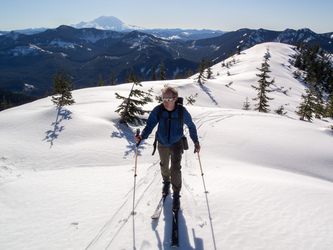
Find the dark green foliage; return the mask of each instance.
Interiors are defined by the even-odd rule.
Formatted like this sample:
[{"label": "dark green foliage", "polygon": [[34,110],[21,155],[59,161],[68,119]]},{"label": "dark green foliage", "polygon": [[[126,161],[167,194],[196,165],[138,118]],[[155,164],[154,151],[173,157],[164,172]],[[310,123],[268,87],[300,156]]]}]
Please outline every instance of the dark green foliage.
[{"label": "dark green foliage", "polygon": [[193,74],[193,72],[190,68],[189,70],[185,72],[185,78],[188,78],[192,76]]},{"label": "dark green foliage", "polygon": [[106,83],[103,79],[101,73],[99,75],[98,86],[106,86]]},{"label": "dark green foliage", "polygon": [[206,67],[206,62],[204,58],[203,58],[201,62],[200,66],[198,70],[199,75],[198,76],[196,79],[198,83],[203,84],[206,79],[206,76],[205,78],[204,74]]},{"label": "dark green foliage", "polygon": [[111,70],[110,83],[111,86],[116,85],[116,79],[114,71],[115,70]]},{"label": "dark green foliage", "polygon": [[333,118],[333,93],[331,93],[326,102],[325,115],[327,117]]},{"label": "dark green foliage", "polygon": [[62,73],[58,74],[60,73],[55,74],[54,79],[54,88],[53,86],[54,92],[52,99],[53,103],[57,106],[60,107],[74,104],[75,102],[72,96],[72,91],[74,88],[74,86],[72,82],[72,75],[67,74],[63,68]]},{"label": "dark green foliage", "polygon": [[152,81],[156,81],[157,80],[156,71],[156,67],[157,66],[153,65],[152,72],[152,78],[151,79]]},{"label": "dark green foliage", "polygon": [[285,115],[288,113],[284,111],[284,107],[282,104],[278,109],[274,110],[275,113],[281,115]]},{"label": "dark green foliage", "polygon": [[248,100],[248,97],[246,97],[246,100],[243,104],[243,110],[250,110],[250,104]]},{"label": "dark green foliage", "polygon": [[[333,93],[333,71],[332,54],[324,52],[317,44],[313,45],[310,44],[307,46],[301,43],[296,46],[297,52],[294,56],[293,64],[300,70],[306,72],[304,75],[304,82],[309,84],[315,81],[315,87],[321,87],[325,91],[329,93]],[[302,74],[299,72],[294,72],[295,77],[298,77]]]},{"label": "dark green foliage", "polygon": [[315,104],[316,106],[315,97],[315,93],[313,85],[311,85],[310,88],[305,90],[306,91],[306,95],[302,94],[302,97],[303,101],[298,108],[299,109],[295,112],[300,116],[300,120],[304,120],[307,119],[308,121],[312,121],[313,115],[313,114],[315,111]]},{"label": "dark green foliage", "polygon": [[324,104],[323,91],[322,89],[318,84],[315,88],[314,86],[315,91],[314,92],[315,100],[315,104],[314,108],[315,118],[321,119],[321,118],[325,116],[325,108]]},{"label": "dark green foliage", "polygon": [[212,77],[213,72],[211,66],[211,60],[208,61],[208,66],[206,70],[207,71],[207,75],[206,78],[209,79]]},{"label": "dark green foliage", "polygon": [[269,100],[273,100],[273,98],[269,98],[266,93],[273,92],[273,90],[269,90],[268,88],[273,82],[274,84],[274,78],[271,82],[267,80],[271,77],[267,74],[270,72],[269,67],[268,61],[270,56],[269,51],[267,48],[267,52],[264,57],[264,61],[262,64],[261,68],[256,68],[262,73],[256,74],[260,79],[258,80],[259,86],[257,87],[253,85],[252,86],[258,93],[256,98],[252,99],[259,102],[254,106],[257,107],[253,110],[258,110],[259,112],[268,113],[270,110],[267,108],[269,107],[268,102]]},{"label": "dark green foliage", "polygon": [[1,109],[0,110],[3,110],[13,107],[13,105],[10,101],[8,102],[5,97],[4,95],[3,98],[3,99],[1,103],[1,107],[0,105]]},{"label": "dark green foliage", "polygon": [[242,42],[244,41],[240,41],[237,47],[237,54],[240,55],[242,50]]},{"label": "dark green foliage", "polygon": [[[330,111],[330,104],[333,91],[333,71],[332,54],[326,53],[316,44],[307,46],[301,43],[298,43],[296,48],[297,52],[294,56],[295,60],[293,62],[295,67],[299,69],[298,71],[294,72],[295,78],[299,78],[309,85],[309,89],[306,89],[306,95],[302,95],[303,101],[296,112],[300,117],[301,120],[307,119],[310,122],[314,116],[319,119],[326,116],[332,117],[332,111]],[[329,97],[326,101],[326,106],[324,96],[325,92],[329,94]]]},{"label": "dark green foliage", "polygon": [[195,98],[199,95],[198,94],[197,92],[194,96],[193,94],[188,97],[185,97],[185,99],[187,100],[187,104],[186,102],[187,106],[188,104],[192,105],[196,102]]},{"label": "dark green foliage", "polygon": [[30,96],[6,90],[0,89],[0,111],[9,108],[31,102],[37,100],[37,98],[35,97]]},{"label": "dark green foliage", "polygon": [[[130,124],[136,125],[138,124],[143,125],[147,119],[142,118],[138,117],[150,112],[150,111],[143,110],[141,106],[146,104],[153,99],[151,99],[152,93],[151,95],[152,89],[149,90],[149,92],[145,92],[134,87],[142,86],[140,82],[134,81],[130,92],[128,97],[121,96],[117,93],[115,93],[117,99],[123,100],[121,104],[119,105],[117,110],[114,111],[120,115],[120,119],[118,122],[127,126]],[[133,75],[134,77],[134,70]]]},{"label": "dark green foliage", "polygon": [[159,80],[166,80],[166,76],[164,64],[165,63],[161,62],[160,67],[160,75]]}]

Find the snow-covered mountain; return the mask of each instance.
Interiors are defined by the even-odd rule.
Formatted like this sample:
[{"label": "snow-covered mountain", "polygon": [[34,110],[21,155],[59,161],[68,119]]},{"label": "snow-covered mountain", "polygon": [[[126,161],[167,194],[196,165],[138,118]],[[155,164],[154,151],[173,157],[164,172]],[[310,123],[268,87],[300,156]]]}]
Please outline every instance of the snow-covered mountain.
[{"label": "snow-covered mountain", "polygon": [[[333,49],[332,34],[316,34],[309,30],[288,30],[280,32],[276,31],[242,29],[211,38],[188,41],[181,41],[158,38],[155,32],[149,34],[144,31],[121,32],[110,30],[103,30],[92,28],[77,29],[64,25],[55,29],[51,29],[35,35],[26,35],[14,32],[0,37],[0,63],[2,67],[0,73],[0,88],[15,91],[23,91],[25,83],[35,87],[31,95],[42,96],[51,91],[52,78],[56,71],[66,65],[68,71],[74,71],[73,80],[76,88],[88,87],[92,83],[97,83],[99,73],[106,82],[110,82],[110,71],[113,70],[118,83],[126,81],[126,73],[133,67],[135,73],[148,79],[152,79],[152,70],[154,65],[158,68],[162,61],[164,62],[166,77],[171,80],[177,76],[183,77],[190,70],[196,72],[202,59],[222,61],[231,53],[235,52],[239,46],[243,49],[253,46],[258,43],[275,41],[295,45],[299,42],[306,44],[317,44],[324,50],[329,51]],[[182,32],[175,29],[175,33],[165,30],[158,35],[164,37],[169,37]],[[198,35],[193,31],[187,38]]]},{"label": "snow-covered mountain", "polygon": [[119,19],[115,17],[111,16],[102,16],[98,18],[88,22],[81,22],[78,24],[73,24],[72,27],[79,28],[93,28],[105,30],[112,30],[122,32],[129,32],[135,30],[141,31],[145,33],[152,34],[158,37],[171,40],[195,40],[209,38],[219,36],[227,32],[225,32],[218,30],[212,30],[206,29],[202,30],[190,29],[158,29],[160,28],[153,29],[149,29],[133,25],[126,24]]},{"label": "snow-covered mountain", "polygon": [[9,33],[13,32],[21,34],[30,35],[37,34],[43,32],[49,28],[45,28],[41,27],[42,28],[32,28],[19,30],[9,31],[0,31],[0,36],[9,34]]},{"label": "snow-covered mountain", "polygon": [[[184,153],[182,162],[183,182],[179,223],[180,249],[293,249],[330,249],[333,244],[333,160],[332,119],[315,120],[311,123],[300,121],[294,112],[306,87],[292,76],[294,69],[289,60],[294,51],[290,45],[278,43],[264,43],[253,47],[225,61],[231,66],[227,69],[219,63],[213,66],[213,78],[201,85],[195,82],[194,77],[182,80],[143,82],[142,91],[153,87],[154,95],[158,95],[165,84],[178,87],[181,96],[186,97],[198,94],[194,105],[185,104],[196,124],[201,145],[200,159],[204,175],[200,171],[198,155],[193,153],[193,143],[189,142],[190,149]],[[119,118],[114,111],[120,103],[114,93],[127,96],[132,84],[122,84],[115,86],[89,88],[72,91],[76,104],[58,110],[53,106],[50,97],[0,112],[0,249],[170,249],[172,197],[168,197],[160,219],[153,222],[150,217],[161,195],[162,181],[160,175],[158,154],[151,156],[154,133],[138,148],[135,206],[136,215],[132,216],[135,151],[133,136],[137,127],[125,127],[116,123]],[[253,109],[255,103],[252,99],[258,94],[250,85],[256,85],[258,80],[257,73],[268,47],[270,54],[270,76],[275,78],[274,92],[267,94],[275,100],[269,101],[271,113],[265,114],[241,109],[247,97]],[[288,113],[283,116],[272,113],[282,104]],[[144,108],[151,109],[158,103],[151,103]],[[209,192],[204,194],[203,179]]]},{"label": "snow-covered mountain", "polygon": [[[113,31],[122,32],[130,32],[136,30],[140,31],[157,36],[157,37],[172,40],[181,40],[185,41],[190,40],[195,40],[209,38],[219,36],[225,33],[224,31],[216,30],[202,29],[204,30],[188,29],[162,29],[158,28],[154,29],[149,29],[141,27],[134,25],[126,24],[119,19],[113,16],[101,16],[89,22],[83,21],[77,24],[71,24],[71,26],[77,29],[88,28],[93,28],[101,30]],[[37,34],[45,31],[48,28],[37,28],[33,29],[29,29],[19,30],[14,30],[13,32],[21,34],[30,35]],[[11,31],[0,31],[0,36],[9,34]]]},{"label": "snow-covered mountain", "polygon": [[141,30],[145,29],[134,25],[128,25],[123,22],[119,19],[115,17],[111,16],[102,16],[100,17],[88,22],[83,21],[78,24],[73,24],[72,27],[77,28],[93,28],[105,30],[124,31]]}]

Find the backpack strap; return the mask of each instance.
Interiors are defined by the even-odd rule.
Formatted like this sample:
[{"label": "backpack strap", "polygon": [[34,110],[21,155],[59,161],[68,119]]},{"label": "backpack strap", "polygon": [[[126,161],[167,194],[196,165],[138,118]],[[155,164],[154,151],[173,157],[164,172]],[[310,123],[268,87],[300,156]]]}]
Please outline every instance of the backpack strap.
[{"label": "backpack strap", "polygon": [[[158,121],[159,124],[159,121],[162,116],[163,108],[164,108],[163,104],[160,104],[158,111],[157,117]],[[154,155],[156,150],[157,140],[157,135],[156,137],[157,132],[156,130],[155,135],[155,139],[153,145],[153,150],[152,155]]]},{"label": "backpack strap", "polygon": [[[159,125],[160,123],[160,119],[163,117],[165,122],[166,124],[167,120],[179,120],[183,131],[183,106],[181,102],[176,102],[176,105],[178,105],[178,118],[170,118],[164,117],[162,115],[163,110],[165,110],[164,105],[162,104],[160,104],[157,117],[158,119]],[[156,137],[157,132],[157,130],[155,134],[155,139],[153,145],[154,149],[152,154],[153,156],[156,150],[157,140],[157,135]],[[182,102],[182,99],[181,100]]]}]

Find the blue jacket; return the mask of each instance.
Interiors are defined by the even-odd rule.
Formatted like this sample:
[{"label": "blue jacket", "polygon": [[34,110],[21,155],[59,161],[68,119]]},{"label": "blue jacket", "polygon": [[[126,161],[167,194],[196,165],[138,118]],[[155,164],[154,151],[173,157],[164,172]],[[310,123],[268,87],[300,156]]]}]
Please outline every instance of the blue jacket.
[{"label": "blue jacket", "polygon": [[[162,117],[158,121],[158,114],[160,105],[156,106],[152,111],[149,116],[145,127],[142,132],[142,139],[147,139],[150,134],[157,124],[159,123],[158,129],[156,134],[156,138],[158,142],[167,147],[169,147],[173,145],[181,139],[183,135],[183,130],[181,126],[180,121],[178,117],[179,106],[178,103],[173,111],[167,111],[163,106],[162,111]],[[192,120],[191,116],[184,106],[183,108],[183,123],[187,125],[189,132],[191,138],[194,143],[199,141],[198,140],[196,127]],[[170,119],[166,119],[164,118],[172,118]]]}]

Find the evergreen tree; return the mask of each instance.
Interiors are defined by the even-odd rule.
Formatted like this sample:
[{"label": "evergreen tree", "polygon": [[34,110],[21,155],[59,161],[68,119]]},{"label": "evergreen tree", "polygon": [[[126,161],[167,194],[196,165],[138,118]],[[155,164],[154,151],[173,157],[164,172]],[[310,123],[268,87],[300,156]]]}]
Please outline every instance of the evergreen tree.
[{"label": "evergreen tree", "polygon": [[7,90],[5,90],[0,88],[0,111],[6,109],[20,105],[34,101],[38,99],[37,97],[30,96],[23,94],[18,93]]},{"label": "evergreen tree", "polygon": [[224,59],[221,64],[222,68],[226,66],[225,61]]},{"label": "evergreen tree", "polygon": [[333,65],[332,54],[326,53],[320,48],[318,44],[310,45],[312,44],[306,45],[299,43],[297,45],[297,51],[294,57],[293,65],[298,68],[300,72],[296,72],[293,74],[297,77],[302,76],[301,72],[303,72],[304,82],[310,84],[315,78],[316,86],[320,84],[324,91],[328,92],[329,94],[333,92]]},{"label": "evergreen tree", "polygon": [[114,72],[112,68],[111,73],[110,80],[110,84],[111,86],[116,85],[115,73]]},{"label": "evergreen tree", "polygon": [[327,117],[333,118],[333,93],[331,93],[328,98],[326,102],[325,115]]},{"label": "evergreen tree", "polygon": [[198,76],[196,79],[198,83],[203,84],[206,79],[204,75],[205,70],[206,66],[206,62],[204,58],[203,58],[201,62],[200,66],[198,70],[199,75]]},{"label": "evergreen tree", "polygon": [[325,116],[325,108],[324,104],[323,91],[321,86],[320,85],[316,85],[318,86],[314,87],[315,105],[314,110],[315,118],[321,119],[321,118]]},{"label": "evergreen tree", "polygon": [[275,113],[281,115],[285,115],[288,113],[284,111],[284,107],[282,104],[278,109],[274,110]]},{"label": "evergreen tree", "polygon": [[166,80],[166,76],[165,69],[163,61],[162,61],[160,65],[160,73],[159,71],[160,75],[159,80]]},{"label": "evergreen tree", "polygon": [[296,114],[298,114],[300,116],[300,120],[308,119],[306,120],[311,121],[312,121],[314,110],[315,112],[315,107],[316,103],[315,102],[314,88],[311,84],[309,89],[305,89],[306,93],[306,95],[302,94],[302,97],[303,101],[297,109]]},{"label": "evergreen tree", "polygon": [[100,72],[99,77],[98,86],[105,86],[106,84],[102,77],[101,73]]},{"label": "evergreen tree", "polygon": [[153,65],[152,72],[152,78],[151,79],[152,81],[156,81],[157,80],[156,71],[156,67],[157,66]]},{"label": "evergreen tree", "polygon": [[127,72],[126,80],[127,78],[127,83],[131,83],[136,81],[136,79],[133,66],[132,66],[130,71],[129,73]]},{"label": "evergreen tree", "polygon": [[264,61],[261,68],[256,68],[262,73],[256,74],[260,79],[258,80],[259,84],[259,86],[257,87],[253,85],[252,86],[254,89],[258,91],[257,97],[252,100],[259,101],[256,105],[255,103],[256,108],[253,110],[258,110],[259,112],[268,113],[270,110],[267,108],[269,107],[268,102],[269,100],[273,100],[273,98],[269,98],[266,93],[273,92],[273,90],[269,90],[268,88],[273,82],[274,84],[274,78],[271,82],[267,80],[271,77],[267,74],[270,72],[269,67],[268,61],[270,56],[269,55],[268,49],[267,48],[267,52],[264,57]]},{"label": "evergreen tree", "polygon": [[190,69],[185,73],[185,77],[188,78],[192,76],[193,75],[193,71]]},{"label": "evergreen tree", "polygon": [[60,107],[74,104],[75,102],[72,96],[72,91],[74,88],[74,86],[72,82],[72,75],[67,74],[64,69],[63,69],[61,74],[55,74],[54,79],[54,85],[53,90],[54,88],[54,93],[52,97],[52,101],[56,106]]},{"label": "evergreen tree", "polygon": [[250,110],[250,104],[248,100],[248,97],[246,97],[246,100],[243,104],[243,110]]},{"label": "evergreen tree", "polygon": [[117,99],[119,99],[123,100],[121,104],[119,105],[117,110],[114,111],[120,115],[120,119],[118,122],[127,126],[129,126],[129,124],[137,125],[138,124],[143,125],[146,121],[148,119],[140,118],[139,115],[141,116],[147,113],[149,113],[149,111],[143,110],[140,106],[147,104],[147,97],[150,97],[151,94],[140,90],[134,87],[141,86],[142,86],[140,82],[134,81],[130,92],[128,97],[126,97],[122,96],[117,93],[115,93]]},{"label": "evergreen tree", "polygon": [[206,72],[207,70],[207,79],[210,79],[212,76],[213,72],[211,66],[211,60],[208,61],[208,66]]},{"label": "evergreen tree", "polygon": [[175,79],[184,79],[184,78],[180,72],[179,72],[175,75]]},{"label": "evergreen tree", "polygon": [[4,110],[12,107],[13,106],[9,101],[8,103],[5,97],[6,96],[3,96],[3,100],[1,104],[0,110]]},{"label": "evergreen tree", "polygon": [[187,104],[186,102],[187,106],[188,104],[192,105],[196,102],[195,98],[199,95],[198,94],[197,92],[194,96],[193,94],[188,97],[185,96],[185,99],[187,100]]},{"label": "evergreen tree", "polygon": [[126,82],[129,83],[137,82],[140,83],[141,81],[140,77],[135,74],[133,66],[132,65],[130,72],[127,71],[126,78]]},{"label": "evergreen tree", "polygon": [[237,47],[237,53],[239,56],[242,50],[242,41],[240,41]]}]

